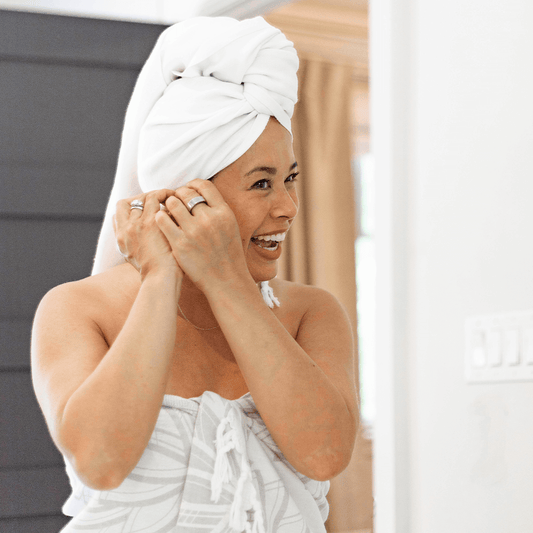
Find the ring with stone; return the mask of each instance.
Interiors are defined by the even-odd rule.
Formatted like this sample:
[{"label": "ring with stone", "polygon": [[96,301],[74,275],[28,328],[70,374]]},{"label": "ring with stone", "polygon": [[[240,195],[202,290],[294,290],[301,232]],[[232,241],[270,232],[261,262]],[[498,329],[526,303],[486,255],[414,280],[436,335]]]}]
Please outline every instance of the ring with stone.
[{"label": "ring with stone", "polygon": [[186,205],[190,213],[192,214],[192,209],[197,205],[201,203],[205,203],[207,206],[207,202],[203,196],[199,196],[192,198]]},{"label": "ring with stone", "polygon": [[136,199],[138,200],[133,200],[130,205],[132,207],[129,209],[139,209],[142,211],[144,208],[144,203],[140,200]]}]

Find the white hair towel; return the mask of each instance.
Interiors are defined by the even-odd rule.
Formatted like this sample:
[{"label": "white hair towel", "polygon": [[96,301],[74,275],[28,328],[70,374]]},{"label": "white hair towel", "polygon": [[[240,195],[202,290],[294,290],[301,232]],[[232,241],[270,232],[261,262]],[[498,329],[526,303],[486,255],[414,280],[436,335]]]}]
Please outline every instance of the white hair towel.
[{"label": "white hair towel", "polygon": [[114,185],[107,208],[98,244],[92,274],[100,273],[125,261],[117,250],[112,221],[117,202],[121,199],[160,188],[175,189],[196,178],[209,179],[243,155],[260,136],[272,115],[291,133],[290,121],[297,98],[297,80],[298,58],[292,43],[277,29],[271,26],[261,17],[240,21],[225,17],[197,17],[171,26],[162,33],[139,76],[127,110]]}]

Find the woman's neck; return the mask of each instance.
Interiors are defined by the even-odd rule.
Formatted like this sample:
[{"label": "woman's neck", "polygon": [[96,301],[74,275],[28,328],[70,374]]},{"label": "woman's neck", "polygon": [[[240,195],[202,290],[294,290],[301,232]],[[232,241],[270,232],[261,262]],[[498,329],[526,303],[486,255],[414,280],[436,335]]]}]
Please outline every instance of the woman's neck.
[{"label": "woman's neck", "polygon": [[[179,301],[179,305],[182,315],[184,314],[187,319],[195,325],[202,328],[208,328],[216,325],[216,320],[208,300],[202,291],[192,282],[188,276],[184,275],[181,288],[181,292]],[[261,288],[261,282],[256,283],[259,291]]]}]

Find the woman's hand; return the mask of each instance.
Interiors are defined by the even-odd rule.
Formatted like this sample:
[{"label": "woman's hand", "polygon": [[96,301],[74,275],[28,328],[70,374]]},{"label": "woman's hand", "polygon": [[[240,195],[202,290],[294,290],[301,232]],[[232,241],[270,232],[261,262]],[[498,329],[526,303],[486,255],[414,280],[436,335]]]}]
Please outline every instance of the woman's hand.
[{"label": "woman's hand", "polygon": [[[113,218],[114,230],[120,252],[127,261],[138,270],[143,280],[150,273],[164,271],[175,271],[181,280],[183,272],[177,263],[173,255],[173,251],[166,237],[161,231],[155,221],[155,216],[160,210],[160,205],[176,192],[167,188],[135,196],[118,202],[115,216]],[[130,203],[134,200],[141,200],[144,205],[144,209],[132,208]]]},{"label": "woman's hand", "polygon": [[[165,203],[168,213],[160,211],[154,219],[170,244],[174,255],[179,265],[188,277],[205,293],[208,284],[230,279],[235,276],[249,275],[242,245],[238,223],[233,212],[215,186],[208,180],[196,179],[174,191],[174,196],[169,196]],[[197,204],[190,213],[186,205],[193,197],[203,196],[207,203]],[[177,224],[170,218],[171,214]]]}]

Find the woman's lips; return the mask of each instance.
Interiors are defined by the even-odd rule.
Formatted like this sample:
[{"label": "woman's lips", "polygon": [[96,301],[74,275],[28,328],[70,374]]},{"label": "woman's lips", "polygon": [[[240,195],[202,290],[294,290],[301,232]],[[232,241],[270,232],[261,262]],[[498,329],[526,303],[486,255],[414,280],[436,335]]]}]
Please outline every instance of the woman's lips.
[{"label": "woman's lips", "polygon": [[251,240],[252,245],[255,251],[261,256],[265,258],[270,260],[274,260],[280,257],[282,249],[282,244],[278,243],[276,247],[272,248],[264,248],[257,243],[253,240]]}]

